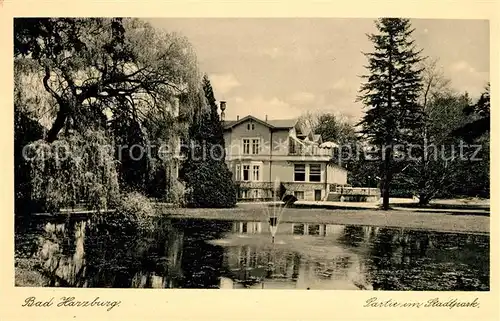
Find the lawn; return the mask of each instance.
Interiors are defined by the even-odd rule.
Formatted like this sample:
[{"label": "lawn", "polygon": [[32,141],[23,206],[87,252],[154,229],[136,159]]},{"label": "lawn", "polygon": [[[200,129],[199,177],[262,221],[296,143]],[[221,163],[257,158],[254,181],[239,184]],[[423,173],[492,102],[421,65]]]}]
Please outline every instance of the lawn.
[{"label": "lawn", "polygon": [[[462,210],[444,212],[431,210],[427,211],[407,209],[385,211],[374,209],[362,209],[308,208],[286,208],[282,215],[281,222],[314,223],[348,225],[361,225],[395,227],[401,228],[422,229],[449,232],[474,233],[489,233],[490,227],[489,212],[473,213]],[[236,208],[226,209],[189,209],[183,208],[177,209],[167,208],[160,211],[166,215],[182,218],[195,218],[229,220],[258,221],[266,221],[273,209],[264,204],[239,204]]]}]

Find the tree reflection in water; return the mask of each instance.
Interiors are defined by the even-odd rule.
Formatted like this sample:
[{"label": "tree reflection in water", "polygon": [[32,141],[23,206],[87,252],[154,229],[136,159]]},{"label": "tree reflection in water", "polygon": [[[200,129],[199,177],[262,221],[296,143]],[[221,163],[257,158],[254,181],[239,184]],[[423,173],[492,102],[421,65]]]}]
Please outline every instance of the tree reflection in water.
[{"label": "tree reflection in water", "polygon": [[418,290],[480,290],[485,291],[489,290],[489,242],[485,236],[477,235],[465,235],[445,233],[436,233],[414,230],[390,229],[384,228],[379,230],[374,241],[371,245],[371,250],[369,258],[368,271],[374,290]]},{"label": "tree reflection in water", "polygon": [[189,220],[184,220],[177,223],[176,225],[183,229],[185,237],[184,242],[182,265],[183,273],[184,277],[182,287],[185,288],[218,288],[223,258],[223,249],[219,247],[207,243],[206,240],[216,239],[221,237],[222,234],[231,230],[232,225],[230,222],[201,220],[197,221]]}]

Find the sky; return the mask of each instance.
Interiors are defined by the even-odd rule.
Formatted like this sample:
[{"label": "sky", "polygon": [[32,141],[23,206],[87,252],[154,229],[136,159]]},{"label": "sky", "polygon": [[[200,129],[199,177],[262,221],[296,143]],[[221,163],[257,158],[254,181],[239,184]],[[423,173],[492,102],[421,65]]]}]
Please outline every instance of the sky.
[{"label": "sky", "polygon": [[[177,32],[187,37],[195,49],[201,73],[209,75],[217,100],[227,100],[226,119],[233,119],[251,114],[259,118],[280,119],[296,118],[307,112],[328,112],[345,116],[355,123],[363,114],[363,106],[355,100],[361,83],[360,75],[366,74],[366,57],[361,53],[373,51],[373,46],[365,34],[375,32],[374,19],[333,18],[262,18],[258,19],[242,18],[227,19],[215,18],[162,18],[158,19],[147,19],[154,27],[163,29],[168,32]],[[450,79],[452,88],[461,92],[467,91],[471,97],[478,97],[489,80],[489,23],[484,20],[411,19],[414,30],[413,36],[417,49],[423,49],[422,55],[438,60],[438,64],[445,76]]]}]

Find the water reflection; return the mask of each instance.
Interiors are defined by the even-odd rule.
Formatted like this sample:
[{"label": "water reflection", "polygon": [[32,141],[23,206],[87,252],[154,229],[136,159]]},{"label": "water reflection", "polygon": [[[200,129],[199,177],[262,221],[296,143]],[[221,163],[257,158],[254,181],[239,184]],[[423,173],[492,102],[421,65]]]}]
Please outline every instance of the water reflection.
[{"label": "water reflection", "polygon": [[155,222],[155,230],[139,236],[123,228],[120,223],[101,220],[43,221],[21,231],[17,231],[16,250],[39,261],[38,269],[51,280],[50,286],[136,288],[258,288],[399,290],[489,290],[489,236],[455,234],[375,227],[301,223],[280,223],[275,244],[270,241],[269,225],[265,222],[234,222],[199,220],[176,220],[160,219]]},{"label": "water reflection", "polygon": [[364,266],[359,264],[359,258],[355,255],[345,252],[329,258],[311,258],[306,255],[287,249],[266,249],[256,246],[241,246],[236,247],[229,247],[226,252],[224,264],[230,270],[224,274],[221,283],[221,288],[280,288],[347,289],[370,288],[369,284],[364,280],[362,270]]}]

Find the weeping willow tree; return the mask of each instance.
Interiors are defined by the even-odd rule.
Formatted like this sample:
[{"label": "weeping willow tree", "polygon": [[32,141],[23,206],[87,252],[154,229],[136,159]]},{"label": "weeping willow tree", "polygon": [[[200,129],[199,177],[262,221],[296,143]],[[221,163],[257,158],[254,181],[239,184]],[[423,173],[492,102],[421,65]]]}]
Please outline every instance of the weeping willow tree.
[{"label": "weeping willow tree", "polygon": [[[36,120],[44,125],[43,141],[37,141],[32,147],[43,149],[57,149],[66,144],[75,150],[93,153],[94,148],[87,145],[98,144],[114,145],[114,150],[105,156],[105,166],[86,161],[73,168],[64,167],[77,164],[74,155],[56,164],[56,160],[50,157],[31,161],[34,196],[37,200],[52,200],[49,207],[68,206],[78,201],[77,196],[83,193],[89,202],[100,208],[108,205],[108,188],[98,187],[104,184],[114,185],[116,180],[122,189],[147,193],[152,181],[165,182],[169,180],[170,167],[175,163],[172,158],[160,159],[153,147],[168,146],[166,150],[171,150],[179,134],[183,132],[192,118],[193,106],[191,97],[199,92],[200,83],[195,54],[186,38],[155,29],[149,24],[137,19],[105,18],[16,18],[14,22],[14,59],[17,92],[24,92],[24,96],[37,94],[38,103],[24,99],[19,105],[33,112]],[[145,151],[141,157],[133,156],[132,146]],[[103,172],[114,169],[118,174],[105,176]],[[89,188],[94,180],[96,185],[94,192]],[[59,187],[67,184],[71,186],[65,190]]]},{"label": "weeping willow tree", "polygon": [[111,114],[122,112],[135,121],[141,122],[152,112],[159,115],[172,108],[171,103],[172,97],[190,93],[199,87],[200,78],[197,71],[195,54],[186,38],[156,30],[150,25],[138,19],[35,19],[15,19],[15,64],[25,59],[32,62],[31,72],[37,73],[45,90],[54,102],[50,107],[54,118],[47,135],[47,141],[53,142],[64,129],[72,128],[78,130],[94,125],[102,125],[101,121]]},{"label": "weeping willow tree", "polygon": [[104,210],[113,206],[119,195],[118,182],[114,156],[108,139],[104,133],[99,131],[88,131],[81,134],[77,133],[68,137],[49,143],[44,140],[38,140],[26,146],[24,156],[30,165],[30,168],[32,199],[41,205],[41,209],[48,211],[56,211],[64,207],[75,207],[80,200],[84,200],[84,204],[90,209]]},{"label": "weeping willow tree", "polygon": [[43,128],[33,117],[30,113],[15,107],[14,120],[14,179],[16,188],[15,193],[15,212],[24,213],[22,212],[30,211],[31,191],[30,183],[31,179],[30,168],[23,158],[23,147],[27,144],[40,139],[43,137]]}]

